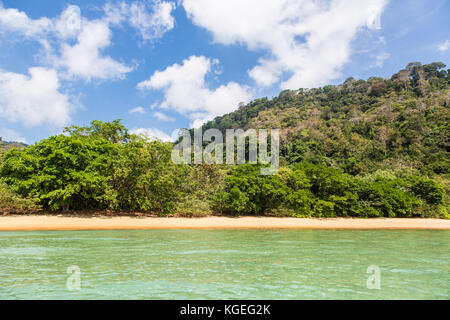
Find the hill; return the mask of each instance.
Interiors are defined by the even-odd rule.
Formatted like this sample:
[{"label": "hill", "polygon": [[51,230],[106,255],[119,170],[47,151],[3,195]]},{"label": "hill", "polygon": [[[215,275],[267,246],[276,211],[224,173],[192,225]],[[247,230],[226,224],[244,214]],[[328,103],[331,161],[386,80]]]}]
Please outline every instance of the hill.
[{"label": "hill", "polygon": [[1,154],[12,148],[16,148],[20,149],[26,147],[27,145],[23,143],[19,142],[10,142],[4,141],[3,142],[2,137],[0,137],[0,154]]},{"label": "hill", "polygon": [[237,111],[218,117],[204,125],[202,129],[217,128],[223,131],[228,128],[256,129],[261,128],[279,128],[282,141],[281,146],[281,156],[284,164],[291,164],[303,161],[339,168],[352,175],[365,175],[381,169],[418,171],[427,175],[441,175],[450,173],[450,87],[449,70],[445,70],[445,64],[438,62],[425,65],[414,61],[388,79],[373,77],[366,81],[349,78],[341,85],[330,85],[320,88],[282,91],[277,97],[270,100],[266,98],[258,99],[240,107]]}]

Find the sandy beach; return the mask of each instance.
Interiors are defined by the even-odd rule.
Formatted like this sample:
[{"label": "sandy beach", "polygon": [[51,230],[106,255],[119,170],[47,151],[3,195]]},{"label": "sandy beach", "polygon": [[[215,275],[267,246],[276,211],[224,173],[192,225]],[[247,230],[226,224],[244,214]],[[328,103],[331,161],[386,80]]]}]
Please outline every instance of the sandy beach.
[{"label": "sandy beach", "polygon": [[131,217],[75,217],[28,215],[26,216],[6,216],[0,217],[0,231],[52,230],[115,230],[138,229],[442,229],[450,229],[450,220],[433,219],[381,218],[372,219],[332,218],[324,219],[308,218],[244,217],[235,218],[227,217],[188,218],[146,217],[141,218]]}]

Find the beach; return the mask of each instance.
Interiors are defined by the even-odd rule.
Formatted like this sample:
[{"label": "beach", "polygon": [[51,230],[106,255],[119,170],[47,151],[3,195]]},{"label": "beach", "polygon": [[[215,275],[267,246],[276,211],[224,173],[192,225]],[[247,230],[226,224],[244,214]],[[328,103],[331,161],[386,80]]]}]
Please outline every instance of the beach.
[{"label": "beach", "polygon": [[84,217],[37,215],[13,216],[0,216],[0,231],[65,230],[95,230],[170,229],[431,229],[441,230],[450,229],[450,220],[437,219],[385,218],[362,219],[356,218],[290,218],[268,217],[215,217],[193,218],[163,217]]}]

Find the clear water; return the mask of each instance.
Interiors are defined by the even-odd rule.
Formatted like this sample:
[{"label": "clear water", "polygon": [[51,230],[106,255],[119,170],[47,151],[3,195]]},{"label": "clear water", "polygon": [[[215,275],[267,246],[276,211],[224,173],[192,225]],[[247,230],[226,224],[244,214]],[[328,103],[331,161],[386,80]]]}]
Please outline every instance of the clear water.
[{"label": "clear water", "polygon": [[[40,232],[0,232],[0,299],[446,299],[450,299],[449,256],[450,231],[385,231],[249,230],[128,230],[124,231],[62,231]],[[373,264],[380,268],[380,289],[368,289],[366,282],[368,277],[367,268]],[[67,268],[74,265],[80,268],[80,290],[68,290],[66,283],[69,276]]]}]

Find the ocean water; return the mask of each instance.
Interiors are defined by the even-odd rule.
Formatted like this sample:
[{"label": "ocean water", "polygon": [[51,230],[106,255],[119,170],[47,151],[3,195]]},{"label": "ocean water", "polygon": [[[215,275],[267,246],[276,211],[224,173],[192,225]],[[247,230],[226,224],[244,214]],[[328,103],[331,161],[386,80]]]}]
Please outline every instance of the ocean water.
[{"label": "ocean water", "polygon": [[125,231],[78,231],[0,232],[0,299],[450,299],[450,231],[388,230],[379,231],[301,230],[129,230]]}]

